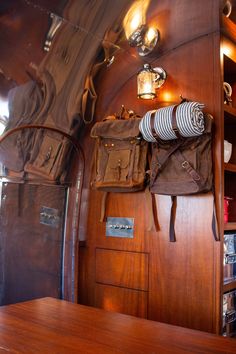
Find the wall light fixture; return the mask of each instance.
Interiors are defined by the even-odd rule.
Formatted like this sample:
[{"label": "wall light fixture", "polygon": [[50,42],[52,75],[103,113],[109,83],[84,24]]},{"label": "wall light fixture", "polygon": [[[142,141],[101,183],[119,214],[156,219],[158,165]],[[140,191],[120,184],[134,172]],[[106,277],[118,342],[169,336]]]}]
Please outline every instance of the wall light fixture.
[{"label": "wall light fixture", "polygon": [[137,47],[138,52],[140,56],[144,56],[148,54],[153,50],[157,43],[159,38],[159,34],[158,30],[152,27],[148,27],[146,23],[146,13],[150,0],[136,0],[130,8],[125,17],[123,23],[126,36],[131,47]]},{"label": "wall light fixture", "polygon": [[156,89],[160,88],[164,83],[167,77],[165,70],[160,67],[158,67],[152,68],[150,64],[144,64],[143,68],[140,70],[137,76],[137,94],[138,98],[147,99],[153,99],[157,96],[156,91]]}]

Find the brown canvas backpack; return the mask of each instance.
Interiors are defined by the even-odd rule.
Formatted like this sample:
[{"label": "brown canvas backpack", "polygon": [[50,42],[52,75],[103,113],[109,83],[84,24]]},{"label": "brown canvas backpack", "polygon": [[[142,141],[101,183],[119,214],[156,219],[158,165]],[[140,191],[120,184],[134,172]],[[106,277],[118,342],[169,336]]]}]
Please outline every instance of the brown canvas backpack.
[{"label": "brown canvas backpack", "polygon": [[152,145],[152,154],[150,180],[150,191],[156,194],[173,195],[173,196],[194,194],[202,192],[206,192],[212,190],[212,183],[213,179],[212,170],[212,160],[211,137],[212,117],[209,115],[205,115],[205,130],[203,134],[197,137],[181,138],[166,141],[160,140]]},{"label": "brown canvas backpack", "polygon": [[[179,105],[173,107],[171,115],[171,129],[175,134],[177,138],[170,140],[166,140],[160,139],[154,127],[155,111],[149,113],[150,115],[148,123],[148,131],[145,127],[145,133],[151,133],[151,137],[157,140],[152,143],[152,155],[150,167],[150,193],[155,194],[167,195],[171,196],[172,204],[170,216],[169,235],[172,242],[176,240],[174,226],[174,222],[176,206],[176,197],[183,195],[190,195],[198,193],[213,191],[212,151],[212,126],[213,120],[212,116],[208,114],[204,114],[204,131],[197,136],[183,137],[176,123],[176,110]],[[212,229],[215,239],[218,240],[217,229],[217,224],[214,204],[213,206]]]},{"label": "brown canvas backpack", "polygon": [[96,189],[111,192],[132,192],[144,189],[146,178],[146,174],[147,154],[148,144],[142,137],[139,131],[139,124],[141,119],[131,112],[127,117],[121,116],[109,116],[104,121],[96,123],[91,130],[91,137],[96,138],[95,157],[95,178],[92,184]]}]

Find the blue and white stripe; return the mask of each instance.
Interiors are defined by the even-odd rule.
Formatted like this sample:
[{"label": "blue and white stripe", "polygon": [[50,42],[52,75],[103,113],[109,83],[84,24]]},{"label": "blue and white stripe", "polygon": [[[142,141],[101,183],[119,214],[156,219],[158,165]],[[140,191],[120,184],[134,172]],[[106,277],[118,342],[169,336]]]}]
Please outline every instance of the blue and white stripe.
[{"label": "blue and white stripe", "polygon": [[[202,134],[205,128],[204,123],[204,116],[202,110],[205,106],[203,104],[196,102],[185,102],[177,106],[176,115],[176,122],[181,136],[186,137],[198,136]],[[174,106],[175,105],[166,107],[153,111],[149,111],[145,114],[140,123],[139,128],[145,140],[151,142],[155,142],[156,140],[152,134],[150,121],[151,117],[151,113],[155,112],[154,124],[154,128],[158,137],[163,140],[172,140],[177,138],[177,137],[172,128],[172,114]]]}]

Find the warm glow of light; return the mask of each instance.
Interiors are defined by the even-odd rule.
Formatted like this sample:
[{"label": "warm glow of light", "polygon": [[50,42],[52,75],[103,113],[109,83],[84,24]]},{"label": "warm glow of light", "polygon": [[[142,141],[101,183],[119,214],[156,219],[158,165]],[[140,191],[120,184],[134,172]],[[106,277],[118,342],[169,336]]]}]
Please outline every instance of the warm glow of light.
[{"label": "warm glow of light", "polygon": [[166,91],[162,93],[162,97],[164,101],[168,102],[172,102],[174,100],[173,95],[171,92],[167,91]]},{"label": "warm glow of light", "polygon": [[145,83],[144,82],[143,88],[143,92],[148,93],[152,92],[153,91],[152,84],[149,82]]},{"label": "warm glow of light", "polygon": [[111,298],[110,300],[110,298],[106,296],[103,301],[103,308],[106,310],[111,311],[115,311],[117,310],[115,305],[112,300]]},{"label": "warm glow of light", "polygon": [[154,94],[144,94],[139,98],[146,99],[154,99],[155,98]]},{"label": "warm glow of light", "polygon": [[132,19],[130,23],[130,30],[132,34],[142,23],[142,18],[141,13],[136,13]]},{"label": "warm glow of light", "polygon": [[229,58],[232,54],[232,48],[228,45],[224,45],[226,44],[222,45],[221,50],[221,54],[224,55],[228,56]]},{"label": "warm glow of light", "polygon": [[147,43],[151,43],[154,39],[155,38],[157,33],[155,29],[151,27],[152,28],[149,28],[146,34],[145,39],[146,39],[145,42]]},{"label": "warm glow of light", "polygon": [[146,23],[146,13],[150,0],[136,0],[130,8],[127,13],[123,21],[123,25],[125,32],[126,38],[129,39],[130,37],[137,28],[141,25]]}]

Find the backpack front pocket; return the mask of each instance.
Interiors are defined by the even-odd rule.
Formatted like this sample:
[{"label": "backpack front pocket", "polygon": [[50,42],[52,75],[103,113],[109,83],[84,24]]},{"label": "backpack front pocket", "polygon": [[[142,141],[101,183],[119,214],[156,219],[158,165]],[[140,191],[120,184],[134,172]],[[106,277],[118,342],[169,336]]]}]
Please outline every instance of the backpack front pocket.
[{"label": "backpack front pocket", "polygon": [[126,182],[128,178],[129,172],[129,166],[131,154],[131,150],[120,150],[118,151],[114,150],[109,152],[109,154],[106,168],[104,177],[104,181],[107,182],[114,182],[118,181],[122,182]]}]

